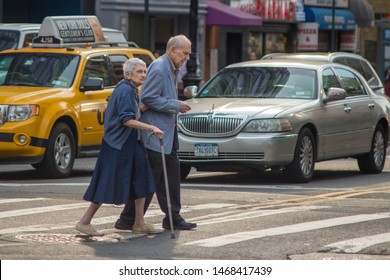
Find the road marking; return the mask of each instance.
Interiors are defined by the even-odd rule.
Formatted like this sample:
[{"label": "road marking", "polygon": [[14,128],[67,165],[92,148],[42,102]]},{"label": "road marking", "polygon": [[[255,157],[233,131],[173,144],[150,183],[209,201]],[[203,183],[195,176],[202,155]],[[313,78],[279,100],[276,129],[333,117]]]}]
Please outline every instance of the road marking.
[{"label": "road marking", "polygon": [[241,220],[254,218],[273,215],[288,213],[300,211],[308,211],[329,208],[329,206],[318,206],[312,205],[314,206],[303,206],[284,208],[280,209],[268,210],[248,211],[244,212],[240,211],[230,212],[226,212],[229,214],[224,217],[210,218],[209,215],[201,217],[193,218],[197,223],[199,225],[205,225],[218,223],[222,223]]},{"label": "road marking", "polygon": [[[34,232],[56,230],[66,229],[75,227],[77,221],[72,222],[55,224],[47,224],[35,225],[13,228],[0,229],[0,234],[10,234],[24,232]],[[71,204],[59,206],[55,206],[35,208],[2,212],[0,212],[0,219],[2,216],[11,217],[33,214],[62,210],[64,210],[86,207],[90,204],[87,203],[80,203],[76,204]],[[225,208],[233,204],[215,203],[209,203],[211,204],[206,204],[183,207],[180,213],[185,213],[189,212],[193,210],[206,209],[210,209]],[[117,222],[115,221],[119,218],[119,214],[114,216],[109,216],[98,218],[94,218],[92,222],[93,225],[102,225]],[[144,217],[153,217],[165,214],[158,208],[158,205],[153,205],[159,209],[150,209],[154,206],[150,205],[149,209]]]},{"label": "road marking", "polygon": [[25,202],[37,201],[44,200],[51,200],[48,198],[12,198],[10,199],[0,199],[0,204],[12,203]]},{"label": "road marking", "polygon": [[236,205],[231,208],[242,209],[255,210],[275,207],[276,206],[280,206],[299,205],[310,204],[329,201],[338,200],[365,194],[388,192],[390,191],[390,186],[385,186],[383,187],[369,188],[356,190],[352,190],[340,191],[311,196],[306,196],[295,198],[291,198],[283,200],[275,200],[271,202],[263,203],[255,203],[257,204],[252,203],[244,205]]},{"label": "road marking", "polygon": [[274,236],[315,230],[337,226],[381,219],[386,219],[390,217],[390,211],[385,213],[367,214],[350,216],[303,223],[296,224],[274,228],[271,228],[263,230],[240,232],[194,241],[183,244],[186,245],[195,245],[205,247],[218,247],[239,242],[262,238],[263,237]]},{"label": "road marking", "polygon": [[89,205],[89,203],[76,203],[72,204],[58,205],[43,207],[31,208],[16,210],[12,210],[8,211],[0,212],[0,219],[3,218],[17,217],[18,216],[29,215],[43,213],[50,212],[68,210],[81,208],[90,206]]},{"label": "road marking", "polygon": [[331,252],[340,253],[338,252],[353,253],[357,253],[364,249],[373,245],[388,242],[390,242],[390,232],[389,232],[387,233],[386,233],[358,238],[347,240],[346,240],[331,244],[325,246],[325,248],[328,248]]},{"label": "road marking", "polygon": [[31,186],[29,187],[38,186],[87,186],[90,184],[88,183],[30,183],[26,184],[12,183],[5,183],[7,184],[2,183],[1,182],[0,187],[26,187]]}]

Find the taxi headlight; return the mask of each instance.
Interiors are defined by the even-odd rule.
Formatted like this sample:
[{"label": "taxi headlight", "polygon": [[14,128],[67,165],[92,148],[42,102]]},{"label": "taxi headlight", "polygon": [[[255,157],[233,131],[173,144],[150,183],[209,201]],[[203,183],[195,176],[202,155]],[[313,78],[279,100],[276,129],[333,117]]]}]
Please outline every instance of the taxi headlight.
[{"label": "taxi headlight", "polygon": [[290,131],[292,130],[292,126],[289,120],[287,119],[257,119],[250,121],[243,130],[243,132],[257,133],[260,132],[281,132]]},{"label": "taxi headlight", "polygon": [[8,115],[8,119],[7,117],[8,122],[14,122],[23,121],[28,119],[32,116],[35,116],[39,114],[39,106],[37,105],[11,105],[9,106]]}]

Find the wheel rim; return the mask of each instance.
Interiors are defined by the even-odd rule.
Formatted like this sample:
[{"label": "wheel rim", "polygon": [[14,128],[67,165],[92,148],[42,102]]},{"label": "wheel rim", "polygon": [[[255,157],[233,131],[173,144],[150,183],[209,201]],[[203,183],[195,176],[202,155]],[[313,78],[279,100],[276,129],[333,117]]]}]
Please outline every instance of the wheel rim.
[{"label": "wheel rim", "polygon": [[381,166],[383,162],[385,155],[385,146],[383,134],[379,131],[378,131],[375,136],[374,142],[373,153],[374,153],[373,155],[375,163],[377,166]]},{"label": "wheel rim", "polygon": [[306,136],[302,139],[302,141],[300,149],[300,167],[302,172],[305,176],[309,175],[312,171],[313,163],[313,145],[311,140],[310,137]]},{"label": "wheel rim", "polygon": [[60,134],[59,134],[55,142],[54,152],[55,162],[58,168],[61,169],[66,169],[69,165],[71,158],[71,143],[69,138],[66,134],[62,133]]}]

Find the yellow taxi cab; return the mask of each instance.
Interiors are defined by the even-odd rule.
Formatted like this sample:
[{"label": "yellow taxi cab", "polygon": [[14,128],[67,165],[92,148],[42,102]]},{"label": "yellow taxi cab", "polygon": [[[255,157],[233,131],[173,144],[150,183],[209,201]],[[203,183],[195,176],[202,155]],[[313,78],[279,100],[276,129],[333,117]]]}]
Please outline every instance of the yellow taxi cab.
[{"label": "yellow taxi cab", "polygon": [[94,16],[69,16],[65,17],[46,17],[42,23],[38,38],[34,38],[31,48],[25,48],[17,50],[7,50],[0,53],[0,164],[30,164],[48,178],[64,178],[71,174],[75,158],[97,155],[102,141],[105,110],[108,99],[115,86],[123,77],[122,64],[131,57],[137,57],[143,60],[149,65],[154,59],[152,53],[135,45],[131,47],[105,41],[98,19]]}]

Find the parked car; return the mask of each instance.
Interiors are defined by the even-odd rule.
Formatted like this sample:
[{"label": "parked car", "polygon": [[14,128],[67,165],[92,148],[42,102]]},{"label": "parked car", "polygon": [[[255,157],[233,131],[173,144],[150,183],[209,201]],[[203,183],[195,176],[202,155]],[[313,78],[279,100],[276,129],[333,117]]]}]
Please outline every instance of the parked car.
[{"label": "parked car", "polygon": [[383,95],[385,94],[384,86],[381,80],[376,72],[368,60],[357,54],[350,53],[344,52],[328,52],[330,53],[322,52],[305,52],[303,53],[273,53],[263,56],[262,59],[289,59],[320,60],[324,60],[339,63],[353,68],[359,72],[366,79],[368,83],[375,93]]},{"label": "parked car", "polygon": [[[108,98],[116,85],[123,77],[123,64],[128,58],[137,57],[145,61],[148,66],[155,58],[150,51],[136,47],[121,47],[115,42],[92,42],[95,33],[101,34],[101,30],[97,27],[89,30],[86,20],[94,19],[89,16],[73,22],[71,18],[66,19],[68,27],[64,23],[61,32],[55,29],[57,25],[50,18],[42,23],[42,31],[33,41],[31,48],[11,49],[0,52],[0,164],[30,164],[47,178],[64,178],[71,174],[75,158],[98,155],[103,135],[104,116]],[[72,40],[76,43],[66,43]]]},{"label": "parked car", "polygon": [[[182,179],[187,176],[191,167],[195,167],[199,171],[211,171],[282,170],[287,178],[294,182],[307,182],[311,180],[315,169],[315,162],[349,157],[356,158],[361,172],[372,174],[380,173],[384,167],[389,136],[389,116],[390,104],[388,98],[374,93],[362,75],[350,67],[326,61],[309,61],[291,58],[287,60],[283,59],[261,60],[238,63],[226,67],[220,71],[191,99],[187,101],[193,109],[189,113],[178,115],[179,147],[178,155],[181,163]],[[189,92],[197,91],[196,87],[185,88]]]},{"label": "parked car", "polygon": [[0,24],[0,51],[7,49],[16,49],[29,46],[29,43],[31,43],[33,38],[38,36],[39,31],[40,27],[40,24],[16,23],[6,23],[4,24]]},{"label": "parked car", "polygon": [[[7,23],[3,24],[0,24],[0,51],[7,49],[18,49],[24,47],[29,47],[31,42],[32,42],[33,38],[37,37],[41,26],[41,24],[19,23]],[[123,44],[119,44],[119,46],[128,46],[126,43],[127,41],[122,31],[115,29],[103,27],[102,30],[105,37],[107,41],[119,43],[123,42]]]}]

